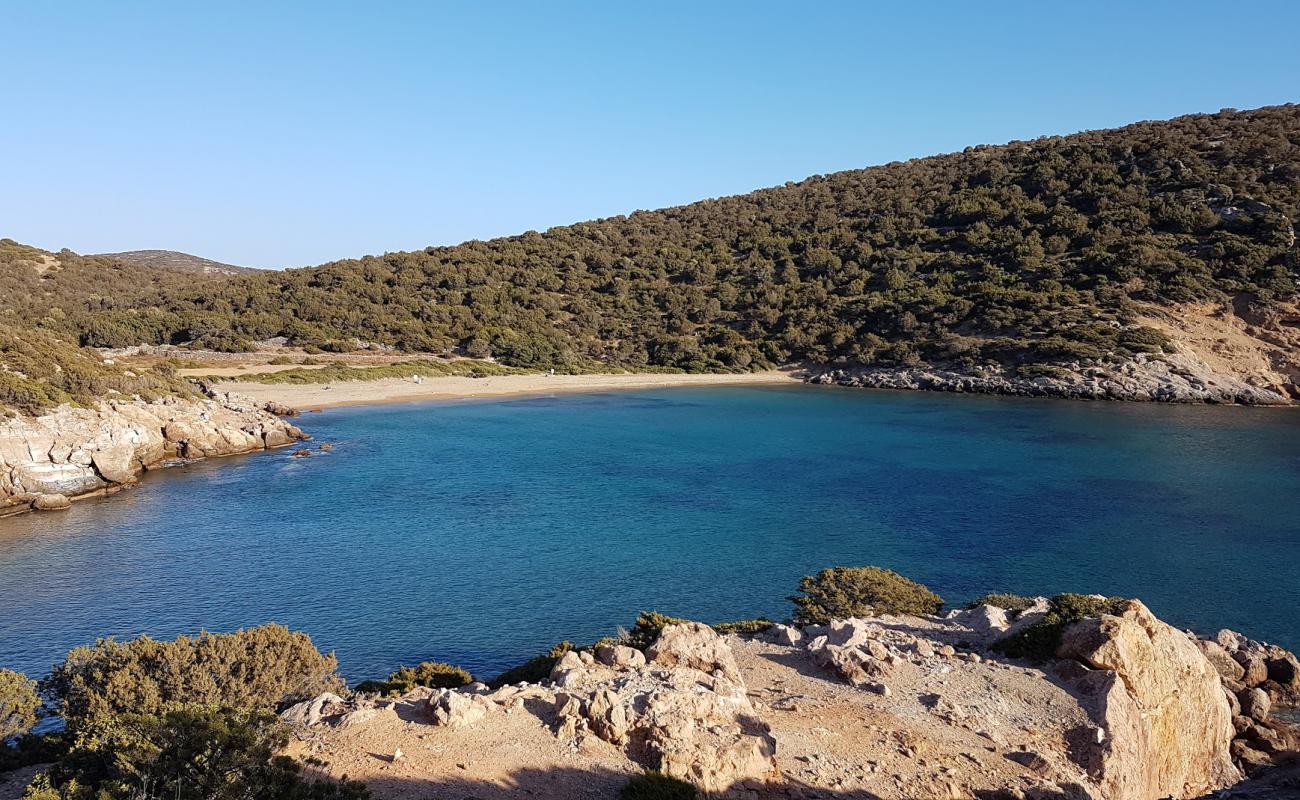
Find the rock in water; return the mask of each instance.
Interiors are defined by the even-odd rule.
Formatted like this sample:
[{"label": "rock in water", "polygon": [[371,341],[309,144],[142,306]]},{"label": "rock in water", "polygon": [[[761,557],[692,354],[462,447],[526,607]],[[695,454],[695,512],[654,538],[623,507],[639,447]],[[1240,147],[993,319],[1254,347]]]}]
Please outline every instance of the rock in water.
[{"label": "rock in water", "polygon": [[1079,621],[1066,630],[1057,657],[1077,660],[1087,668],[1069,676],[1085,707],[1106,736],[1100,744],[1088,743],[1079,759],[1101,786],[1105,797],[1156,800],[1167,797],[1193,797],[1229,785],[1240,778],[1229,751],[1234,734],[1232,713],[1215,668],[1188,636],[1157,619],[1141,602],[1131,601],[1119,615]]}]

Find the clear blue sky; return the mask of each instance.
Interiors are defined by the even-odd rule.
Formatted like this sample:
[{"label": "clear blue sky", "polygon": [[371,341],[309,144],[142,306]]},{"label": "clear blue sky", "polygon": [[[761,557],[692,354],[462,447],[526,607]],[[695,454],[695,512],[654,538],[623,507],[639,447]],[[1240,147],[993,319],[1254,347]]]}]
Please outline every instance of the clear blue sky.
[{"label": "clear blue sky", "polygon": [[944,3],[369,3],[237,3],[0,2],[0,177],[0,234],[47,248],[93,252],[149,248],[178,249],[237,264],[275,268],[495,236],[754,189],[824,173],[990,143],[1191,113],[1300,101],[1300,2]]}]

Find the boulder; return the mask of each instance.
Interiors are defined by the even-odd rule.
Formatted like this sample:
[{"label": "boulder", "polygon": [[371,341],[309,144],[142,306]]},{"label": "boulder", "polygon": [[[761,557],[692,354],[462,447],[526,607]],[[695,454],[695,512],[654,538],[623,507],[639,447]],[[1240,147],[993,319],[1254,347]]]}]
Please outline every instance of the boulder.
[{"label": "boulder", "polygon": [[987,604],[983,604],[974,608],[955,611],[949,614],[947,619],[969,629],[982,640],[990,640],[999,636],[1005,632],[1010,624],[1006,610]]},{"label": "boulder", "polygon": [[603,645],[596,648],[595,658],[602,664],[615,667],[639,667],[646,665],[646,658],[644,653],[634,648],[621,645]]},{"label": "boulder", "polygon": [[334,715],[346,708],[346,702],[336,694],[325,692],[312,699],[301,702],[290,707],[281,713],[281,719],[291,725],[299,727],[310,727],[319,724],[325,717]]},{"label": "boulder", "polygon": [[122,444],[106,450],[95,451],[92,455],[92,462],[95,469],[103,479],[111,483],[124,484],[134,482],[140,469],[140,463],[136,458],[134,450],[130,445]]},{"label": "boulder", "polygon": [[28,492],[38,494],[56,494],[70,497],[90,492],[102,488],[105,484],[92,468],[71,463],[57,464],[46,462],[27,462],[13,466],[12,473],[13,486],[20,492]]},{"label": "boulder", "polygon": [[687,622],[665,626],[659,637],[645,652],[648,662],[669,667],[684,667],[710,674],[718,674],[735,683],[742,683],[739,669],[730,649],[712,628],[700,623]]},{"label": "boulder", "polygon": [[1268,693],[1259,687],[1245,689],[1238,697],[1242,714],[1251,719],[1261,722],[1267,721],[1271,708],[1271,703]]},{"label": "boulder", "polygon": [[430,721],[436,725],[457,728],[468,726],[484,718],[493,704],[482,696],[463,693],[452,689],[440,689],[425,701],[425,712]]},{"label": "boulder", "polygon": [[33,509],[42,511],[61,510],[69,508],[71,505],[69,498],[62,494],[40,494],[35,497],[31,504]]},{"label": "boulder", "polygon": [[1215,668],[1222,678],[1226,680],[1241,681],[1245,673],[1244,669],[1221,645],[1214,641],[1204,640],[1196,640],[1196,644],[1203,654]]},{"label": "boulder", "polygon": [[1300,691],[1300,662],[1294,654],[1285,651],[1280,651],[1266,661],[1267,679],[1275,682],[1287,690],[1293,692]]},{"label": "boulder", "polygon": [[753,708],[728,645],[710,628],[692,623],[666,626],[659,639],[647,649],[648,661],[640,665],[635,658],[619,658],[616,648],[598,654],[597,663],[589,663],[573,651],[564,655],[551,674],[565,687],[553,695],[557,736],[579,740],[587,733],[613,745],[642,766],[690,782],[706,792],[725,792],[737,782],[765,778],[775,774],[776,742]]},{"label": "boulder", "polygon": [[1238,650],[1234,655],[1234,659],[1243,667],[1243,676],[1238,680],[1246,686],[1257,686],[1268,680],[1269,674],[1268,666],[1264,659],[1258,654],[1244,650]]},{"label": "boulder", "polygon": [[760,638],[771,643],[789,647],[798,645],[803,639],[803,634],[797,627],[781,624],[774,624],[760,634]]},{"label": "boulder", "polygon": [[1077,660],[1085,667],[1068,678],[1095,724],[1106,733],[1101,742],[1090,743],[1076,756],[1103,789],[1103,796],[1153,800],[1166,797],[1194,797],[1233,783],[1240,778],[1229,751],[1234,734],[1231,708],[1223,693],[1218,671],[1187,636],[1159,620],[1141,602],[1131,600],[1119,615],[1081,620],[1065,630],[1057,656]]}]

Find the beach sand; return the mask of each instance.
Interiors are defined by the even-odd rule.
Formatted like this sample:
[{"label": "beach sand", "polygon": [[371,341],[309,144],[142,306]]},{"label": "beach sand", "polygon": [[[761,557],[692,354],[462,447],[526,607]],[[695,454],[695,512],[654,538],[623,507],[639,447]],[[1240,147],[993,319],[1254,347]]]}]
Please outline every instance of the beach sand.
[{"label": "beach sand", "polygon": [[246,395],[259,402],[272,401],[302,410],[345,406],[431,400],[448,400],[526,395],[542,395],[685,386],[789,384],[800,382],[792,373],[781,370],[738,374],[621,374],[557,375],[535,374],[473,378],[458,376],[428,377],[418,384],[409,379],[391,378],[368,381],[345,381],[326,384],[266,384],[250,382],[222,382],[216,385],[218,390]]}]

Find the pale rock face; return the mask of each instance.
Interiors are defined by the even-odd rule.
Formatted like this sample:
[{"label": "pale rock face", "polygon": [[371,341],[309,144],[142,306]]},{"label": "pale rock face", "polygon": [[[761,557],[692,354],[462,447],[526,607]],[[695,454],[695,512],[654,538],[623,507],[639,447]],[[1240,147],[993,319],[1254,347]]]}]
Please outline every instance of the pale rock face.
[{"label": "pale rock face", "polygon": [[646,651],[647,660],[656,664],[670,667],[679,666],[698,670],[710,674],[719,674],[734,683],[743,683],[732,652],[710,627],[700,623],[688,622],[666,626],[658,638]]},{"label": "pale rock face", "polygon": [[803,634],[797,627],[781,624],[775,624],[761,635],[763,640],[790,647],[797,646],[804,638]]},{"label": "pale rock face", "polygon": [[648,651],[649,659],[643,666],[626,657],[621,665],[588,664],[571,651],[556,665],[551,677],[564,688],[554,696],[559,737],[579,739],[587,732],[623,750],[628,757],[644,766],[693,783],[705,792],[724,792],[740,781],[765,779],[775,774],[774,759],[776,744],[766,725],[760,722],[749,699],[729,647],[711,628],[693,622],[667,626]]},{"label": "pale rock face", "polygon": [[32,507],[30,495],[59,495],[74,497],[117,485],[133,483],[142,470],[164,465],[166,460],[182,454],[189,457],[243,453],[285,444],[303,437],[302,431],[261,410],[228,402],[228,397],[214,392],[209,399],[164,398],[153,402],[121,400],[106,401],[97,410],[64,406],[39,417],[19,417],[0,421],[0,514]]},{"label": "pale rock face", "polygon": [[426,702],[426,713],[430,721],[436,725],[458,728],[469,726],[484,718],[493,704],[480,695],[470,694],[451,689],[441,689],[433,693]]},{"label": "pale rock face", "polygon": [[1197,640],[1196,645],[1215,668],[1223,679],[1240,682],[1245,674],[1244,668],[1217,642],[1205,640]]},{"label": "pale rock face", "polygon": [[292,726],[309,727],[320,724],[326,717],[331,716],[346,707],[346,700],[333,693],[325,692],[312,699],[295,704],[281,713],[281,719]]},{"label": "pale rock face", "polygon": [[946,619],[969,629],[983,641],[989,641],[1001,635],[1006,631],[1010,624],[1006,610],[992,605],[983,604],[972,609],[959,610],[951,612],[947,615]]},{"label": "pale rock face", "polygon": [[1229,752],[1233,736],[1232,713],[1217,671],[1198,647],[1184,634],[1156,619],[1142,603],[1133,600],[1120,615],[1079,621],[1066,630],[1057,657],[1077,660],[1086,667],[1069,677],[1091,717],[1106,734],[1102,743],[1091,745],[1081,759],[1108,797],[1147,800],[1194,797],[1234,782],[1240,777]]}]

